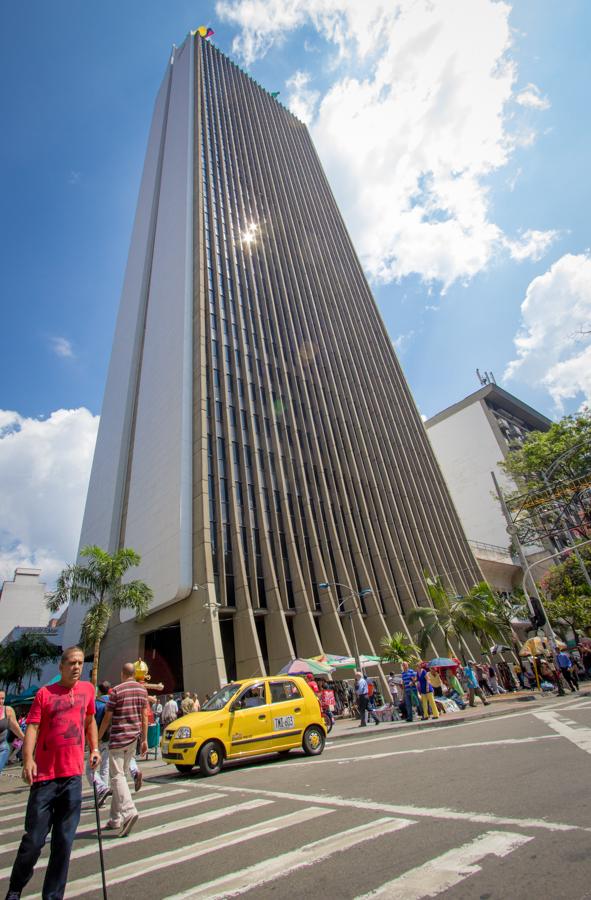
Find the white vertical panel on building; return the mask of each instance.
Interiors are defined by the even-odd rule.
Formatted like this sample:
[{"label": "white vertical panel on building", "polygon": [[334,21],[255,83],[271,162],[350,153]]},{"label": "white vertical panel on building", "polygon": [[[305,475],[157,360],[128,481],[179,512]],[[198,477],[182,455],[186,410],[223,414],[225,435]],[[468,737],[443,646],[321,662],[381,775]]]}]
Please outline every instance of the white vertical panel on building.
[{"label": "white vertical panel on building", "polygon": [[[192,546],[192,390],[192,125],[193,121],[192,60],[192,42],[188,41],[175,57],[170,98],[143,350],[130,474],[129,493],[124,544],[137,550],[143,557],[139,569],[134,569],[132,577],[146,581],[154,591],[152,611],[176,601],[189,594],[192,586],[191,550]],[[128,612],[121,617],[124,622],[134,616]]]}]

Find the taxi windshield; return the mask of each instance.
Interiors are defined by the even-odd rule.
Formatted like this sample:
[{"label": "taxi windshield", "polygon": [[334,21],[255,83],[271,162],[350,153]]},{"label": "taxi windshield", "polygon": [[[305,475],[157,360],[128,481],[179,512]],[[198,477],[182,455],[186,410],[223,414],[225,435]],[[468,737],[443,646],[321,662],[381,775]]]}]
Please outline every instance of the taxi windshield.
[{"label": "taxi windshield", "polygon": [[201,707],[202,711],[220,710],[225,707],[232,697],[237,693],[241,686],[239,683],[230,683],[222,688],[217,692]]}]

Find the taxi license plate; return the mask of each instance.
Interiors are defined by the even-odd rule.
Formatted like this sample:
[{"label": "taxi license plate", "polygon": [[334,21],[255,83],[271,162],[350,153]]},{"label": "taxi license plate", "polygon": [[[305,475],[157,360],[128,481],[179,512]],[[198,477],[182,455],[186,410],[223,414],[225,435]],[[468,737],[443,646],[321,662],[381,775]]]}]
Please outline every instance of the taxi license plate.
[{"label": "taxi license plate", "polygon": [[167,752],[168,753],[169,742],[163,742],[162,745],[161,751],[164,756]]},{"label": "taxi license plate", "polygon": [[279,730],[293,728],[294,726],[294,716],[292,715],[287,716],[277,717],[273,719],[273,724],[274,730]]}]

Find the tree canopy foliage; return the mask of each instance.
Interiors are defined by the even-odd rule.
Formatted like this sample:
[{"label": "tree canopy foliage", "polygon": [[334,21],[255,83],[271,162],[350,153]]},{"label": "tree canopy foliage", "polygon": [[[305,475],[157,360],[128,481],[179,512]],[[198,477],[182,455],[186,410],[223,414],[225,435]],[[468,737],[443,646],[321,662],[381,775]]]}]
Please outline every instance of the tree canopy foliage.
[{"label": "tree canopy foliage", "polygon": [[87,546],[81,550],[80,555],[89,561],[85,564],[74,564],[65,568],[58,578],[56,590],[48,599],[48,608],[56,612],[66,603],[80,603],[88,607],[82,626],[80,641],[85,650],[93,653],[92,683],[97,684],[100,646],[108,627],[113,610],[131,609],[140,620],[146,615],[153,594],[151,589],[141,580],[121,582],[129,568],[139,565],[141,558],[132,548],[123,548],[111,554],[96,546]]},{"label": "tree canopy foliage", "polygon": [[388,637],[383,637],[380,645],[382,661],[392,663],[412,662],[419,659],[420,652],[418,646],[413,642],[402,632],[395,632]]},{"label": "tree canopy foliage", "polygon": [[44,665],[57,659],[61,656],[61,648],[50,642],[44,635],[32,633],[24,633],[16,640],[0,647],[0,681],[6,689],[13,684],[17,691],[21,690],[25,678],[30,675],[39,679]]},{"label": "tree canopy foliage", "polygon": [[462,638],[472,635],[476,636],[483,650],[488,650],[487,642],[505,642],[511,639],[511,627],[497,613],[498,598],[485,581],[476,586],[465,596],[454,595],[447,590],[439,576],[433,577],[425,572],[425,579],[432,606],[417,607],[408,614],[408,622],[417,626],[416,639],[423,655],[429,644],[436,648],[442,637],[445,650],[451,656],[454,650],[453,642],[459,644]]},{"label": "tree canopy foliage", "polygon": [[586,409],[576,414],[565,416],[557,422],[553,423],[547,432],[536,431],[530,432],[520,446],[510,451],[501,465],[507,473],[524,486],[527,491],[545,488],[545,482],[542,476],[563,454],[565,458],[558,462],[552,473],[552,482],[569,481],[591,472],[591,410]]}]

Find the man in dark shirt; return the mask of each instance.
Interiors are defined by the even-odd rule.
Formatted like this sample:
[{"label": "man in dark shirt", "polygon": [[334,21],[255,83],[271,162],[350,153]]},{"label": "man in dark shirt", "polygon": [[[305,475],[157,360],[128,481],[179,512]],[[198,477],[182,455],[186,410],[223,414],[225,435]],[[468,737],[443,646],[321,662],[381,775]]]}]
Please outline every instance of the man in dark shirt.
[{"label": "man in dark shirt", "polygon": [[130,762],[134,755],[138,738],[141,738],[141,756],[147,752],[148,696],[146,688],[135,680],[135,668],[133,663],[126,663],[122,668],[122,682],[111,690],[107,706],[99,731],[99,740],[110,727],[109,750],[109,767],[112,795],[110,820],[107,827],[118,830],[120,837],[128,836],[138,819],[138,814],[130,793],[126,776],[129,771]]}]

